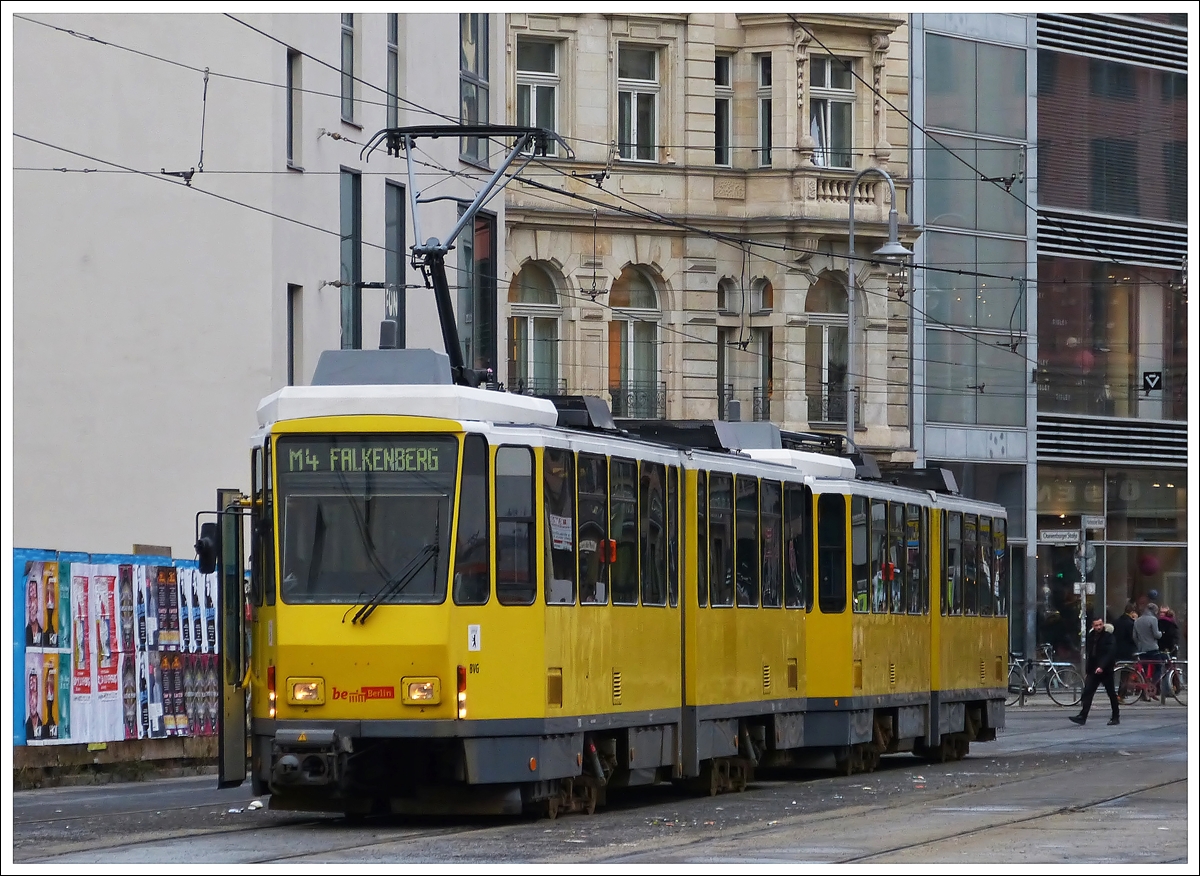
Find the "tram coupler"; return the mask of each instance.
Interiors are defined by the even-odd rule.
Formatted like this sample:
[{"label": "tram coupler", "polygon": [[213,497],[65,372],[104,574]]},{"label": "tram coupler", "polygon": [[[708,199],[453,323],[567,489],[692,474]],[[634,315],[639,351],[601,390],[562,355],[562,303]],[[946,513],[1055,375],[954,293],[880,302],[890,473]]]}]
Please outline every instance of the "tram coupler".
[{"label": "tram coupler", "polygon": [[348,756],[352,749],[351,740],[330,729],[287,729],[277,730],[272,746],[271,788],[289,788],[337,784],[344,773]]}]

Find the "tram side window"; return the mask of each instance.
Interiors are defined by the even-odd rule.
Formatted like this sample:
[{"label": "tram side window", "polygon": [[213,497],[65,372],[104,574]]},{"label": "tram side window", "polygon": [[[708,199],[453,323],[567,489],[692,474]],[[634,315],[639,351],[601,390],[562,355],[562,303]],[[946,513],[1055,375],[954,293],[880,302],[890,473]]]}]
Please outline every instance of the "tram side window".
[{"label": "tram side window", "polygon": [[992,566],[992,543],[991,518],[986,516],[979,517],[978,578],[978,610],[980,615],[991,617],[994,613],[995,603],[994,582]]},{"label": "tram side window", "polygon": [[977,554],[978,544],[976,515],[966,514],[963,520],[963,544],[961,553],[963,568],[963,614],[970,615],[977,615],[978,587],[978,575]]},{"label": "tram side window", "polygon": [[724,473],[711,473],[709,481],[709,521],[710,543],[710,604],[715,607],[732,606],[734,589],[733,488],[733,477]]},{"label": "tram side window", "polygon": [[904,540],[906,560],[907,592],[907,605],[906,609],[909,614],[923,614],[923,551],[921,506],[909,503],[905,507],[904,524]]},{"label": "tram side window", "polygon": [[667,510],[667,522],[668,576],[667,581],[669,605],[673,608],[678,605],[679,583],[679,520],[680,516],[679,491],[679,468],[671,465],[668,469]]},{"label": "tram side window", "polygon": [[544,597],[547,604],[575,604],[576,563],[575,538],[575,477],[573,453],[568,450],[547,447],[543,455],[543,485],[545,520],[544,535],[546,540],[547,568]]},{"label": "tram side window", "polygon": [[464,439],[462,470],[453,579],[453,601],[459,605],[478,605],[486,603],[490,596],[490,560],[488,514],[488,443],[482,435],[470,434]]},{"label": "tram side window", "polygon": [[[263,605],[264,591],[268,586],[273,591],[273,578],[267,577],[266,558],[273,553],[268,535],[267,498],[265,483],[264,469],[269,462],[264,463],[264,447],[259,446],[252,449],[252,480],[251,527],[250,559],[251,585],[249,598],[252,605]],[[269,448],[269,441],[265,447]]]},{"label": "tram side window", "polygon": [[637,465],[635,461],[613,458],[610,467],[610,535],[616,542],[616,557],[611,569],[612,596],[614,605],[636,605],[638,601],[639,581],[638,560],[639,542],[638,519],[638,486]]},{"label": "tram side window", "polygon": [[[822,613],[830,614],[844,611],[846,604],[846,514],[845,497],[839,494],[821,494],[818,505],[818,606]],[[863,503],[862,514],[863,531],[861,540],[863,559],[863,597],[864,611],[866,595],[865,583],[866,563],[865,525],[866,517],[865,500],[854,497]]]},{"label": "tram side window", "polygon": [[736,498],[736,569],[737,601],[738,607],[757,607],[759,603],[759,486],[757,478],[738,475],[735,480]]},{"label": "tram side window", "polygon": [[1010,584],[1009,575],[1009,555],[1007,541],[1007,521],[1003,518],[995,518],[993,530],[996,607],[995,612],[997,616],[1008,616],[1008,600]]},{"label": "tram side window", "polygon": [[667,547],[665,487],[665,467],[658,463],[641,462],[640,484],[641,576],[642,605],[661,606],[666,604],[666,573]]},{"label": "tram side window", "polygon": [[888,613],[888,590],[890,583],[890,571],[887,565],[887,504],[881,500],[871,500],[870,505],[870,568],[871,612],[876,613]]},{"label": "tram side window", "polygon": [[908,594],[907,554],[905,542],[905,512],[903,503],[890,502],[888,506],[889,522],[889,541],[888,554],[891,567],[891,613],[905,613],[907,608]]},{"label": "tram side window", "polygon": [[782,561],[781,554],[782,540],[781,536],[782,524],[782,494],[780,482],[763,480],[761,484],[761,553],[762,607],[778,608],[782,606]]},{"label": "tram side window", "polygon": [[869,544],[868,531],[868,504],[866,498],[855,496],[851,502],[851,550],[853,598],[853,611],[858,612],[868,612],[870,608],[870,569],[868,557]]},{"label": "tram side window", "polygon": [[502,447],[497,450],[495,463],[497,588],[498,601],[505,605],[531,605],[536,595],[536,567],[533,462],[532,449],[525,447]]},{"label": "tram side window", "polygon": [[607,457],[580,452],[578,459],[579,519],[578,543],[580,604],[608,604],[608,525],[609,521],[608,498],[608,462]]},{"label": "tram side window", "polygon": [[786,484],[784,488],[785,588],[785,605],[789,608],[811,608],[812,581],[811,560],[811,504],[810,495],[806,488],[795,484]]},{"label": "tram side window", "polygon": [[707,472],[697,471],[697,498],[696,502],[697,512],[696,554],[697,598],[699,607],[707,607],[709,598],[708,586],[709,572],[708,549],[709,545]]},{"label": "tram side window", "polygon": [[961,615],[963,611],[962,572],[962,512],[944,512],[946,522],[946,532],[944,554],[945,559],[943,571],[942,606],[943,614],[954,615]]}]

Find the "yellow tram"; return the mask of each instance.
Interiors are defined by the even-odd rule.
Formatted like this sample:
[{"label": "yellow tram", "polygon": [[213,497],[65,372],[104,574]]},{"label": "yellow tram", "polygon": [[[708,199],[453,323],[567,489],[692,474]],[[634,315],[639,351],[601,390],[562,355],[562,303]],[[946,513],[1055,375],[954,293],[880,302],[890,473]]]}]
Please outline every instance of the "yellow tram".
[{"label": "yellow tram", "polygon": [[[905,751],[936,760],[962,757],[971,741],[992,739],[1004,720],[1008,576],[1005,509],[952,494],[857,477],[852,461],[797,445],[769,424],[615,423],[597,399],[545,400],[452,384],[443,357],[428,350],[327,351],[310,386],[284,388],[262,401],[252,452],[253,489],[200,528],[200,563],[220,566],[225,653],[219,781],[226,786],[249,779],[274,808],[346,812],[495,812],[593,810],[611,788],[672,780],[709,793],[743,788],[759,765],[825,765],[845,773],[873,769],[881,755]],[[249,540],[251,574],[243,587],[243,539]],[[393,382],[401,372],[425,374],[419,384]]]}]

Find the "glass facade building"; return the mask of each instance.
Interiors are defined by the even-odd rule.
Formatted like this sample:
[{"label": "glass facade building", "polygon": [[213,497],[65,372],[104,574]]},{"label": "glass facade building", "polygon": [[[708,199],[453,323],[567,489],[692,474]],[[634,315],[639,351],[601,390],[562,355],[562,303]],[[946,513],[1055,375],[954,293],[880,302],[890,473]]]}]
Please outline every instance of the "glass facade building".
[{"label": "glass facade building", "polygon": [[914,443],[920,464],[949,466],[966,494],[1001,502],[1009,508],[1012,532],[1011,645],[1022,653],[1048,641],[1066,658],[1078,652],[1081,627],[1092,616],[1118,617],[1127,600],[1171,605],[1187,638],[1186,251],[1187,31],[1179,15],[927,14],[912,15],[913,91],[914,145],[914,221],[921,226],[914,296]]}]

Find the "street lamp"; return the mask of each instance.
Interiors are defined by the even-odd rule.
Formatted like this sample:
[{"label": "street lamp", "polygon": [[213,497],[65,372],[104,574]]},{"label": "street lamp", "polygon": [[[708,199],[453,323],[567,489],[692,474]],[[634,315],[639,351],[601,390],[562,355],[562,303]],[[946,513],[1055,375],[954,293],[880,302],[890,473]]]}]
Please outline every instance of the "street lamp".
[{"label": "street lamp", "polygon": [[849,259],[847,356],[846,393],[847,439],[849,448],[854,446],[855,419],[855,365],[854,360],[856,313],[856,295],[857,283],[855,265],[855,225],[854,208],[859,181],[868,173],[877,173],[885,179],[890,187],[891,207],[889,214],[889,240],[872,254],[876,258],[893,265],[902,265],[913,253],[898,240],[898,216],[896,207],[897,197],[894,182],[886,171],[877,167],[867,167],[855,176],[850,188],[849,211]]}]

